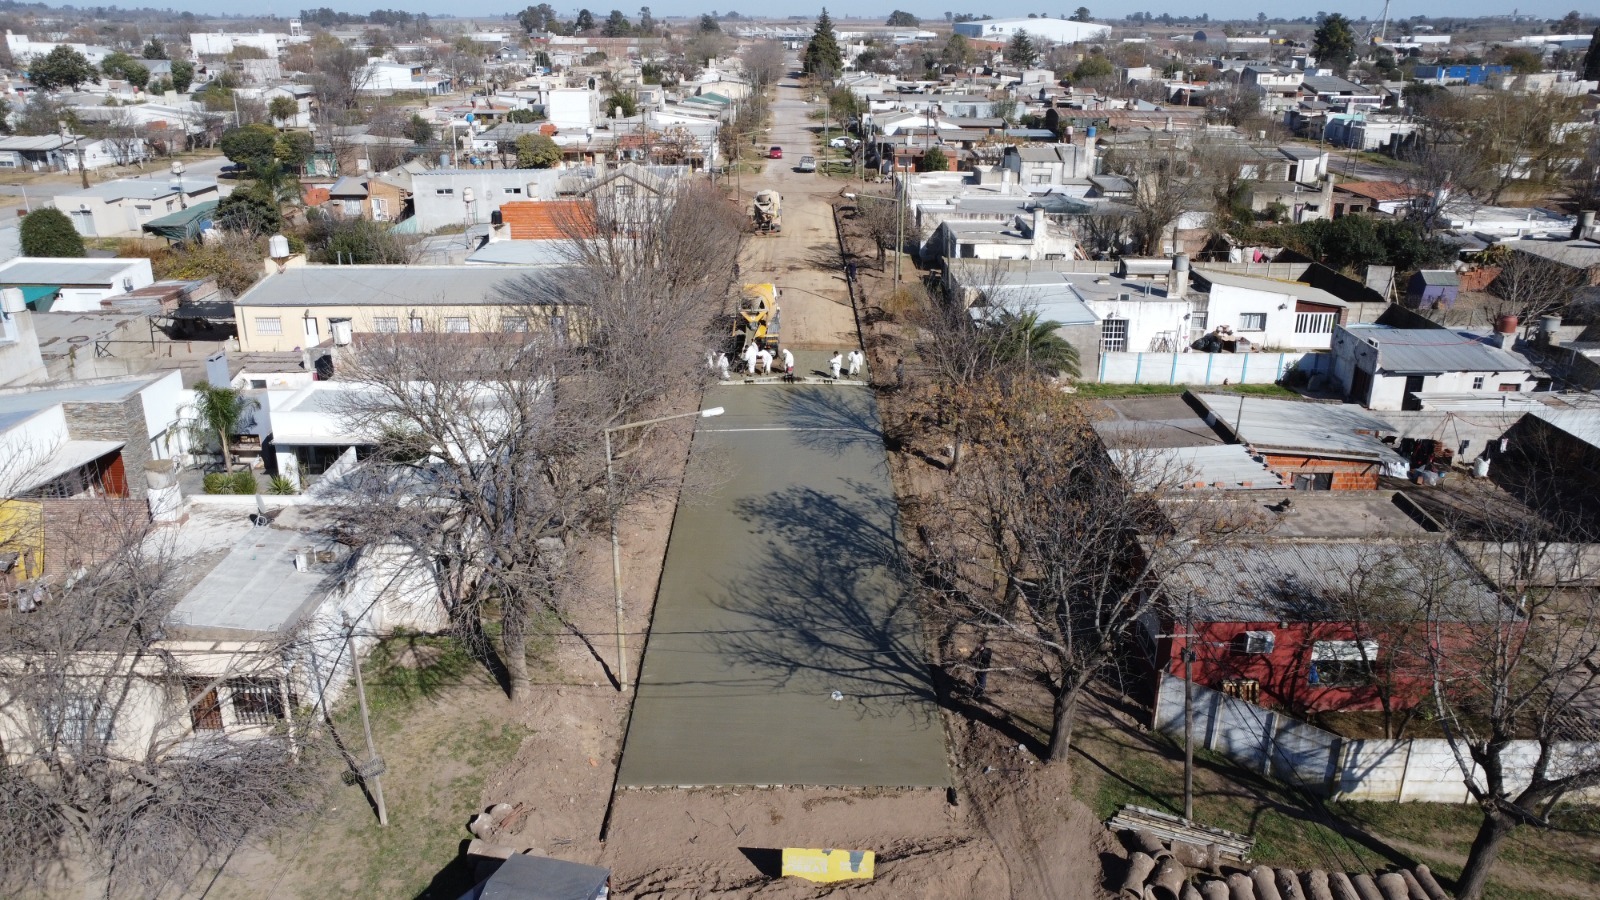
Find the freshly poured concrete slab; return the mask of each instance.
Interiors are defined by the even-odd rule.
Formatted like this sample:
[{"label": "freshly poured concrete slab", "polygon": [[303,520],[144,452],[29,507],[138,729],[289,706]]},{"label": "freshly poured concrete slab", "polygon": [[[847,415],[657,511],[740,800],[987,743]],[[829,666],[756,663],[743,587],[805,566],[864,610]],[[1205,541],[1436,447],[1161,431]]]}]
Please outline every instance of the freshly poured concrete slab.
[{"label": "freshly poured concrete slab", "polygon": [[720,470],[720,488],[684,498],[676,514],[619,775],[620,786],[765,785],[946,786],[949,782],[944,741],[916,610],[897,580],[897,516],[873,397],[867,389],[853,386],[728,385],[711,390],[704,405],[726,407],[725,415],[700,421],[689,465]]}]

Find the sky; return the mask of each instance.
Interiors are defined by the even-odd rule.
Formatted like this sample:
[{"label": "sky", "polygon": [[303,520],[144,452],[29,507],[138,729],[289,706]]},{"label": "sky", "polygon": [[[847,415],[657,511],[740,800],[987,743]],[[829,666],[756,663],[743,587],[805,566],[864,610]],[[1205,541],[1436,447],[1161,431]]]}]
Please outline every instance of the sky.
[{"label": "sky", "polygon": [[[1091,0],[1081,0],[1070,7],[982,3],[961,4],[958,0],[943,0],[922,5],[912,2],[883,7],[882,17],[897,7],[926,18],[942,18],[944,11],[985,13],[998,18],[1020,16],[1035,12],[1055,17],[1071,13],[1080,3],[1103,15],[1117,17],[1136,11],[1194,16],[1206,12],[1214,19],[1253,18],[1262,10],[1271,15],[1312,15],[1319,9],[1342,12],[1353,19],[1381,17],[1382,0],[1336,4],[1314,3],[1289,8],[1262,0],[1215,0],[1197,4],[1185,3],[1135,2],[1097,8]],[[528,0],[362,0],[354,3],[331,0],[236,0],[226,5],[240,12],[294,16],[303,8],[327,6],[338,11],[364,13],[376,8],[400,9],[433,15],[492,16],[515,12],[529,5]],[[1542,18],[1558,18],[1574,8],[1585,8],[1575,0],[1458,0],[1445,8],[1413,2],[1391,4],[1390,18],[1445,14],[1465,17],[1510,14],[1513,9]],[[722,0],[724,6],[706,6],[703,0],[655,0],[649,4],[655,16],[697,15],[709,10],[775,14],[782,5],[769,2],[747,3],[742,9],[736,0]],[[213,0],[156,0],[148,5],[215,14],[219,5]],[[607,13],[618,2],[630,17],[635,17],[642,0],[594,0],[591,10]],[[791,15],[813,15],[821,6],[808,3],[790,5]],[[565,0],[551,4],[565,16],[573,15],[581,4]],[[832,12],[836,17],[844,10],[856,15],[861,7],[836,1]],[[124,0],[123,6],[146,5]],[[1595,15],[1592,6],[1586,14]]]}]

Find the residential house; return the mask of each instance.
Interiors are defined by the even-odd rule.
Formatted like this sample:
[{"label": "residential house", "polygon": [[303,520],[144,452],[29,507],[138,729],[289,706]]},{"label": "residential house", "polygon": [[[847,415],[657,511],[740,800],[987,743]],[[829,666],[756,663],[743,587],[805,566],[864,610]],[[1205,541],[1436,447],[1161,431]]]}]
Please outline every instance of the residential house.
[{"label": "residential house", "polygon": [[1589,286],[1600,285],[1600,238],[1587,238],[1556,240],[1515,240],[1501,243],[1514,253],[1551,263],[1567,271],[1578,284]]},{"label": "residential house", "polygon": [[1026,186],[1043,186],[1087,179],[1096,174],[1096,163],[1093,143],[1087,146],[1067,144],[1048,144],[1040,146],[1024,146],[1008,145],[1003,152],[1001,165],[1014,174],[1017,183]]},{"label": "residential house", "polygon": [[568,321],[561,309],[542,309],[537,315],[546,321],[530,323],[528,305],[516,288],[521,274],[512,267],[464,266],[305,266],[267,275],[233,302],[240,349],[244,352],[282,351],[346,345],[362,334],[427,333],[462,333],[526,331],[533,325],[545,324],[559,335],[565,335]]},{"label": "residential house", "polygon": [[91,185],[85,189],[60,193],[53,198],[55,206],[68,215],[78,233],[86,237],[138,236],[144,223],[200,202],[219,199],[222,194],[215,180],[201,177],[164,175],[157,179],[120,179]]},{"label": "residential house", "polygon": [[1390,181],[1353,181],[1334,184],[1333,209],[1332,218],[1338,219],[1347,214],[1374,212],[1392,216],[1403,215],[1419,199],[1425,196],[1422,192],[1402,184]]},{"label": "residential house", "polygon": [[1382,97],[1376,90],[1355,83],[1341,77],[1329,75],[1307,75],[1301,80],[1301,98],[1312,99],[1349,111],[1362,107],[1379,108],[1382,104]]},{"label": "residential house", "polygon": [[0,136],[0,170],[10,169],[36,172],[53,171],[77,171],[80,167],[95,171],[110,166],[126,165],[143,160],[148,154],[144,139],[135,137],[124,139],[93,139],[78,135]]},{"label": "residential house", "polygon": [[363,177],[343,176],[327,188],[326,208],[337,215],[348,218],[363,218],[380,222],[402,221],[410,215],[411,191],[401,185],[403,180],[386,174]]},{"label": "residential house", "polygon": [[269,104],[278,97],[284,97],[294,102],[296,111],[292,118],[276,121],[280,127],[295,128],[307,128],[311,123],[312,108],[316,94],[310,84],[284,83],[267,89],[261,92],[262,101]]},{"label": "residential house", "polygon": [[1245,342],[1251,349],[1278,348],[1293,350],[1324,350],[1328,348],[1335,328],[1345,320],[1348,302],[1328,291],[1304,282],[1235,273],[1213,266],[1199,266],[1193,271],[1196,286],[1207,294],[1205,324],[1212,332]]},{"label": "residential house", "polygon": [[1346,399],[1374,410],[1424,410],[1432,403],[1448,402],[1455,408],[1465,401],[1472,407],[1498,408],[1535,389],[1541,379],[1533,363],[1511,349],[1512,334],[1480,335],[1471,332],[1440,327],[1401,328],[1382,324],[1337,325],[1332,343],[1335,376]]},{"label": "residential house", "polygon": [[0,289],[0,385],[24,384],[45,378],[46,370],[41,352],[33,313],[27,308],[22,290],[13,288]]},{"label": "residential house", "polygon": [[491,222],[505,202],[554,199],[557,195],[556,186],[564,171],[557,169],[438,169],[414,172],[410,179],[416,231],[428,233],[444,228]]},{"label": "residential house", "polygon": [[41,312],[71,312],[100,310],[102,300],[150,285],[154,280],[151,260],[142,257],[109,259],[85,258],[19,257],[0,265],[0,289],[17,289],[28,309]]},{"label": "residential house", "polygon": [[1191,393],[1191,397],[1205,412],[1205,422],[1232,442],[1248,446],[1284,484],[1301,491],[1369,491],[1377,488],[1379,476],[1406,476],[1410,464],[1383,437],[1395,437],[1399,430],[1395,424],[1349,405],[1271,399],[1239,394]]},{"label": "residential house", "polygon": [[1253,89],[1262,96],[1262,111],[1272,115],[1298,104],[1305,71],[1298,69],[1269,66],[1249,65],[1240,71],[1240,83]]},{"label": "residential house", "polygon": [[358,78],[360,90],[367,93],[384,94],[398,92],[419,92],[432,95],[440,95],[449,92],[452,83],[449,76],[431,73],[428,65],[417,63],[400,63],[384,60],[374,60],[369,62],[362,75]]}]

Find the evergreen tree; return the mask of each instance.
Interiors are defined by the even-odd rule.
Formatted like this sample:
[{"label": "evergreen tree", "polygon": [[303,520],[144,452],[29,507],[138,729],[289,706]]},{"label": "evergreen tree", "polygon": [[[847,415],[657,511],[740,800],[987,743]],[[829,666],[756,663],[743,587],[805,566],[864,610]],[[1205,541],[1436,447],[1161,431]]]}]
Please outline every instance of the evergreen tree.
[{"label": "evergreen tree", "polygon": [[579,10],[574,25],[575,31],[582,32],[592,30],[595,26],[593,15],[587,8]]},{"label": "evergreen tree", "polygon": [[1335,13],[1326,17],[1316,30],[1313,37],[1313,53],[1319,63],[1327,65],[1340,75],[1345,74],[1357,55],[1356,39],[1349,20],[1341,14]]},{"label": "evergreen tree", "polygon": [[20,239],[22,254],[31,257],[84,257],[86,253],[82,238],[76,231],[67,215],[54,208],[42,208],[27,214],[23,219],[20,228]]},{"label": "evergreen tree", "polygon": [[1033,68],[1038,62],[1040,55],[1037,47],[1025,30],[1019,30],[1010,41],[1005,52],[1005,58],[1008,63],[1026,69]]},{"label": "evergreen tree", "polygon": [[834,32],[834,27],[826,9],[823,8],[815,26],[814,32],[803,54],[803,73],[829,80],[843,68],[842,54]]},{"label": "evergreen tree", "polygon": [[28,68],[28,78],[39,90],[50,91],[61,89],[76,90],[85,83],[100,84],[99,73],[84,55],[63,44],[57,46],[47,54],[36,59]]},{"label": "evergreen tree", "polygon": [[563,158],[561,149],[549,136],[538,133],[527,133],[518,137],[515,142],[517,168],[545,169],[559,167]]},{"label": "evergreen tree", "polygon": [[941,172],[949,170],[949,159],[942,150],[937,147],[932,147],[927,150],[918,161],[917,170],[923,172]]},{"label": "evergreen tree", "polygon": [[168,59],[168,54],[162,42],[157,38],[152,37],[149,42],[144,47],[141,54],[142,58],[148,60],[164,60]]},{"label": "evergreen tree", "polygon": [[1600,80],[1600,27],[1597,27],[1594,32],[1584,58],[1582,69],[1584,80]]}]

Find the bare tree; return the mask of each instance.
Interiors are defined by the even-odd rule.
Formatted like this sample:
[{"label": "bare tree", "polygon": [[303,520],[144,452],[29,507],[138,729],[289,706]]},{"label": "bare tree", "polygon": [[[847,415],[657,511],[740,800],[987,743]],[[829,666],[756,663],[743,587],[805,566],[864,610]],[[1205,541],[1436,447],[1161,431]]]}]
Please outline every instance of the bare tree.
[{"label": "bare tree", "polygon": [[[105,896],[162,896],[179,888],[203,866],[248,837],[291,820],[303,811],[312,768],[320,759],[310,724],[283,720],[253,739],[195,731],[196,706],[230,678],[255,674],[249,663],[239,662],[224,676],[191,677],[187,656],[165,641],[169,614],[183,582],[167,549],[144,532],[143,516],[123,514],[110,502],[87,500],[82,524],[101,550],[72,577],[41,579],[39,598],[28,612],[15,607],[0,613],[0,726],[6,753],[0,760],[0,875],[12,892],[40,892],[66,878],[89,877],[93,892]],[[277,666],[295,638],[287,633],[276,643],[264,642],[258,661]]]},{"label": "bare tree", "polygon": [[757,41],[745,47],[740,56],[746,75],[750,80],[753,91],[760,92],[777,83],[787,72],[784,50],[781,45],[773,41]]},{"label": "bare tree", "polygon": [[[522,700],[528,688],[527,635],[542,621],[567,622],[564,611],[575,582],[567,560],[575,541],[630,503],[663,490],[670,483],[653,457],[653,430],[637,429],[635,441],[616,448],[617,474],[609,491],[601,448],[602,429],[691,401],[708,373],[702,348],[711,346],[715,317],[723,310],[743,235],[743,221],[698,184],[638,199],[619,192],[597,198],[563,223],[572,247],[568,267],[527,276],[501,292],[499,321],[481,321],[471,334],[374,335],[362,338],[341,367],[342,377],[361,385],[346,401],[345,416],[376,450],[337,487],[349,528],[404,547],[398,561],[430,570],[456,631],[491,664],[503,665],[512,699]],[[488,637],[498,626],[498,648]]]},{"label": "bare tree", "polygon": [[1130,178],[1135,183],[1128,222],[1139,252],[1148,256],[1160,255],[1170,230],[1185,212],[1211,210],[1213,185],[1203,176],[1204,170],[1201,161],[1213,155],[1209,144],[1164,136],[1162,140],[1149,142],[1143,147],[1119,148],[1108,153],[1105,162],[1107,170]]},{"label": "bare tree", "polygon": [[1489,287],[1498,300],[1493,309],[1494,315],[1514,315],[1529,323],[1536,317],[1560,311],[1570,303],[1580,288],[1585,286],[1584,271],[1526,251],[1514,250],[1506,257],[1503,267]]},{"label": "bare tree", "polygon": [[1158,610],[1167,583],[1194,562],[1205,544],[1234,530],[1237,514],[1195,500],[1163,508],[1161,500],[1182,479],[1156,455],[1130,451],[1114,462],[1096,435],[1088,406],[1039,379],[985,379],[968,392],[962,413],[976,437],[967,467],[931,498],[923,563],[937,610],[982,632],[996,659],[1045,687],[1053,699],[1047,760],[1066,760],[1084,690],[1124,654],[1136,623]]}]

